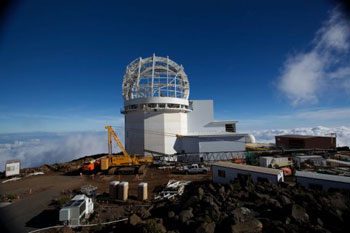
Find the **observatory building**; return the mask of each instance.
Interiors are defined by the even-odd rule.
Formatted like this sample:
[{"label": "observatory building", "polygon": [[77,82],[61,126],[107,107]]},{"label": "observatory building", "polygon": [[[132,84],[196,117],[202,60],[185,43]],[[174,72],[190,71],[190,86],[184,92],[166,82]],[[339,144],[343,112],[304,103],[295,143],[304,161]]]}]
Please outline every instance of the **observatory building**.
[{"label": "observatory building", "polygon": [[136,154],[147,155],[152,154],[169,155],[180,153],[222,152],[237,151],[245,151],[245,143],[250,143],[253,139],[251,135],[236,133],[236,121],[214,121],[213,100],[189,100],[190,84],[187,76],[182,65],[180,65],[166,57],[159,57],[154,55],[147,58],[139,58],[133,61],[126,67],[126,71],[123,79],[122,89],[124,101],[124,108],[122,112],[125,116],[125,142],[126,150],[131,154],[138,153]]}]

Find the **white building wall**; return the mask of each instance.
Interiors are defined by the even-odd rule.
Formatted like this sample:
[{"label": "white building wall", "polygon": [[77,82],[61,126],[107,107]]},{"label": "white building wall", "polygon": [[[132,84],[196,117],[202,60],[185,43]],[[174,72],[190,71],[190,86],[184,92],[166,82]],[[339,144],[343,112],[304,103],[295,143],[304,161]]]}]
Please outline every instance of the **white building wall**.
[{"label": "white building wall", "polygon": [[177,139],[176,134],[183,135],[187,134],[187,118],[186,113],[166,113],[158,111],[159,112],[130,112],[125,115],[125,146],[128,153],[133,154],[150,155],[150,152],[143,152],[146,150],[167,154],[173,154],[177,152],[175,146]]},{"label": "white building wall", "polygon": [[[218,166],[213,165],[213,172],[212,174],[214,183],[219,183],[224,184],[228,183],[232,181],[238,177],[238,174],[246,175],[250,175],[253,181],[256,182],[258,181],[258,178],[264,178],[268,180],[272,183],[284,182],[283,171],[279,172],[281,173],[277,175],[270,174],[247,171],[237,169]],[[225,177],[220,177],[218,174],[218,170],[222,170],[225,171]]]},{"label": "white building wall", "polygon": [[186,153],[193,153],[214,152],[228,152],[241,151],[245,151],[245,147],[246,139],[244,136],[239,136],[234,135],[230,136],[211,136],[201,137],[195,136],[181,137],[181,149]]},{"label": "white building wall", "polygon": [[221,152],[240,151],[245,151],[245,137],[239,136],[222,137],[218,137],[212,136],[214,137],[200,137],[199,140],[199,152]]},{"label": "white building wall", "polygon": [[179,139],[180,148],[179,146],[178,152],[180,153],[184,152],[185,153],[198,153],[199,151],[199,138],[197,137],[183,137]]},{"label": "white building wall", "polygon": [[165,143],[164,153],[167,154],[172,154],[177,153],[175,145],[178,139],[175,135],[186,135],[187,133],[187,118],[186,113],[165,113],[164,116],[164,124],[165,140],[164,145]]},{"label": "white building wall", "polygon": [[[152,154],[143,150],[147,150],[164,154],[169,154],[180,153],[184,151],[187,153],[212,152],[235,151],[245,151],[246,138],[242,136],[238,136],[233,133],[225,133],[225,123],[221,124],[217,122],[213,123],[214,117],[213,100],[193,100],[193,112],[165,112],[161,110],[148,112],[143,110],[137,111],[130,111],[125,114],[125,146],[127,151],[131,154],[149,155]],[[233,134],[228,137],[213,136],[208,138],[204,137],[183,137],[180,139],[175,136],[178,134],[184,136],[188,135],[225,134]]]},{"label": "white building wall", "polygon": [[[165,126],[164,118],[164,114],[163,114],[156,112],[151,112],[147,113],[148,112],[144,113],[144,117],[145,115],[144,123],[145,127],[144,128],[145,132],[144,133],[144,149],[157,152],[164,153],[165,149],[165,131],[164,124]],[[142,154],[148,155],[147,151]]]},{"label": "white building wall", "polygon": [[187,112],[188,122],[188,133],[191,134],[201,134],[205,133],[207,129],[204,127],[210,122],[214,121],[214,117],[213,100],[194,100],[192,101],[193,111],[188,113]]}]

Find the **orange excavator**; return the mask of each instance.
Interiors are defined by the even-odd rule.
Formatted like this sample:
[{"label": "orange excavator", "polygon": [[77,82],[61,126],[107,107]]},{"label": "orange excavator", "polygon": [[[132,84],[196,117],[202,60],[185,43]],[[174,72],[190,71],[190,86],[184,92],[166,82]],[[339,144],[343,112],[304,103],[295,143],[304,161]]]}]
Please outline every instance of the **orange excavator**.
[{"label": "orange excavator", "polygon": [[91,160],[89,161],[84,163],[82,167],[82,171],[85,172],[91,172],[98,168],[100,164],[100,160]]}]

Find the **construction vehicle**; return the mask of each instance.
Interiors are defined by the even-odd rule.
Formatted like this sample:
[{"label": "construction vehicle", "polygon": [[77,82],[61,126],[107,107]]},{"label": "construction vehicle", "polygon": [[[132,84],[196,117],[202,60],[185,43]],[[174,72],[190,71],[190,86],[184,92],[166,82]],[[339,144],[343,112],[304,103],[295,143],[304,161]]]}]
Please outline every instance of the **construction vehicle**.
[{"label": "construction vehicle", "polygon": [[[108,155],[104,157],[101,158],[101,162],[100,167],[102,171],[106,171],[110,169],[111,168],[130,167],[134,167],[137,171],[140,171],[140,166],[148,163],[152,163],[154,158],[150,157],[140,157],[139,154],[129,155],[127,151],[125,149],[117,135],[111,126],[106,126],[105,129],[107,129],[108,133]],[[115,140],[120,149],[122,153],[122,155],[113,155],[112,152],[112,138]]]},{"label": "construction vehicle", "polygon": [[82,167],[82,171],[85,172],[90,172],[95,171],[98,167],[100,163],[100,160],[91,160],[89,161],[84,163]]},{"label": "construction vehicle", "polygon": [[234,158],[232,161],[232,163],[239,164],[244,164],[245,160],[242,158]]},{"label": "construction vehicle", "polygon": [[259,161],[259,155],[258,153],[250,152],[246,152],[246,155],[245,160],[246,164],[251,165],[256,165],[254,166],[258,165]]},{"label": "construction vehicle", "polygon": [[289,176],[295,173],[294,165],[293,161],[289,158],[282,160],[278,160],[277,158],[272,160],[270,165],[268,166],[270,167],[280,169],[283,171],[284,175],[285,176]]}]

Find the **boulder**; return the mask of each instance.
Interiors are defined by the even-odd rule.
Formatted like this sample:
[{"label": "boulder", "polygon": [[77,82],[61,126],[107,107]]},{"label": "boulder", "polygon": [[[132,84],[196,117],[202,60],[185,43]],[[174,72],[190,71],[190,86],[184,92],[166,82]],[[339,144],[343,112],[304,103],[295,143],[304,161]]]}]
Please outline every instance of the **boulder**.
[{"label": "boulder", "polygon": [[179,217],[179,218],[182,223],[185,223],[193,217],[192,209],[188,209],[190,210],[185,210],[180,212]]},{"label": "boulder", "polygon": [[198,203],[199,198],[196,196],[192,196],[183,204],[182,208],[186,209],[191,206],[195,204],[197,201]]},{"label": "boulder", "polygon": [[234,233],[258,233],[262,232],[263,225],[260,221],[256,219],[252,219],[244,222],[240,222],[236,224],[231,226],[231,232]]},{"label": "boulder", "polygon": [[216,191],[215,186],[214,188],[213,184],[210,183],[209,186],[208,186],[211,191],[215,193]]},{"label": "boulder", "polygon": [[346,204],[346,200],[345,200],[344,196],[339,193],[335,193],[330,200],[330,202],[331,206],[341,210],[344,210],[348,208]]},{"label": "boulder", "polygon": [[234,221],[236,223],[244,222],[252,218],[252,213],[250,209],[243,207],[238,207],[232,212]]},{"label": "boulder", "polygon": [[129,223],[134,226],[141,222],[142,221],[140,217],[135,214],[134,214],[132,215],[131,215],[129,219]]},{"label": "boulder", "polygon": [[307,223],[309,221],[309,217],[304,208],[297,204],[293,204],[292,208],[292,212],[291,214],[292,216],[297,222],[302,223]]},{"label": "boulder", "polygon": [[287,205],[291,204],[291,202],[290,198],[285,195],[282,195],[280,198],[283,205]]},{"label": "boulder", "polygon": [[141,232],[148,232],[161,233],[165,233],[167,232],[166,229],[163,224],[163,220],[160,218],[156,218],[152,219],[148,219],[143,225],[142,223],[142,228]]},{"label": "boulder", "polygon": [[141,218],[145,219],[143,218],[147,218],[151,216],[151,214],[146,208],[142,207],[136,212]]},{"label": "boulder", "polygon": [[323,221],[319,218],[317,218],[317,221],[318,225],[323,226]]},{"label": "boulder", "polygon": [[282,207],[278,200],[274,199],[269,199],[268,202],[268,204],[276,208],[282,208]]},{"label": "boulder", "polygon": [[219,189],[219,193],[224,194],[225,194],[225,187],[223,186]]},{"label": "boulder", "polygon": [[169,211],[168,214],[168,218],[174,218],[175,216],[175,212],[173,211]]},{"label": "boulder", "polygon": [[204,222],[206,223],[202,223],[201,226],[196,229],[196,233],[214,233],[216,225],[214,222],[208,223]]},{"label": "boulder", "polygon": [[199,187],[201,188],[198,188],[198,195],[199,199],[202,199],[204,195],[204,191],[203,188]]}]

